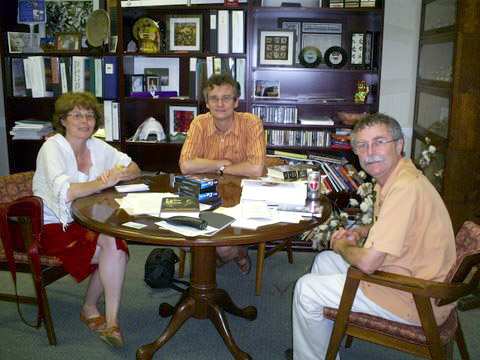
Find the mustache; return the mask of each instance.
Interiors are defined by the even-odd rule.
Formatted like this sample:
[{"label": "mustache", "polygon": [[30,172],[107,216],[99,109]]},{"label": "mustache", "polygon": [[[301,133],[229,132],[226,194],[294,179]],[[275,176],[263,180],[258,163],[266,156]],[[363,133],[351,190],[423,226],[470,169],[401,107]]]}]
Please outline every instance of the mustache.
[{"label": "mustache", "polygon": [[374,156],[369,156],[365,157],[364,161],[367,165],[371,163],[378,162],[384,162],[384,157],[382,156],[376,155],[372,155]]}]

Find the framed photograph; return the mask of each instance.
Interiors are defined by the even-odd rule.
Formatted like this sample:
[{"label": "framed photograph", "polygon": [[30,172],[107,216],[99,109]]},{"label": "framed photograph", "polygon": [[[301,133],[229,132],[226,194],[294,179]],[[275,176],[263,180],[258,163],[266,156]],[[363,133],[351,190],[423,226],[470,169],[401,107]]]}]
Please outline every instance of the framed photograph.
[{"label": "framed photograph", "polygon": [[108,49],[110,53],[115,53],[117,48],[118,38],[118,36],[111,36],[109,39],[108,45]]},{"label": "framed photograph", "polygon": [[260,98],[279,98],[280,96],[280,81],[278,80],[256,80],[255,83],[254,93],[255,97]]},{"label": "framed photograph", "polygon": [[82,40],[82,32],[69,32],[67,33],[60,33],[56,35],[55,39],[55,50],[57,51],[80,52],[81,48]]},{"label": "framed photograph", "polygon": [[161,91],[161,89],[160,80],[158,76],[154,75],[149,75],[145,76],[146,80],[146,91],[150,92]]},{"label": "framed photograph", "polygon": [[290,29],[295,31],[295,39],[297,39],[295,46],[295,62],[299,64],[299,56],[301,49],[301,42],[297,40],[301,39],[301,22],[299,21],[288,21],[290,20],[280,18],[279,21],[279,28],[286,29]]},{"label": "framed photograph", "polygon": [[[8,32],[7,34],[9,50],[10,53],[22,53],[23,49],[30,46],[30,33],[16,32]],[[39,44],[39,34],[34,32],[33,37],[33,46],[38,48]]]},{"label": "framed photograph", "polygon": [[55,37],[48,37],[50,38],[43,37],[45,38],[40,38],[40,48],[44,50],[46,52],[50,52],[55,50]]},{"label": "framed photograph", "polygon": [[128,87],[127,90],[129,94],[139,92],[143,92],[145,91],[144,76],[143,74],[131,74],[133,75],[128,75],[127,80]]},{"label": "framed photograph", "polygon": [[178,133],[182,133],[186,134],[189,129],[191,123],[198,113],[198,106],[173,105],[168,106],[169,122],[169,131],[170,135],[177,135]]},{"label": "framed photograph", "polygon": [[166,17],[168,39],[167,41],[169,51],[201,51],[202,47],[202,15],[188,15],[176,16],[172,15]]},{"label": "framed photograph", "polygon": [[145,68],[144,70],[144,74],[147,75],[154,75],[158,76],[160,81],[160,85],[163,87],[168,87],[169,85],[169,68]]},{"label": "framed photograph", "polygon": [[258,64],[261,66],[292,66],[294,63],[295,32],[295,30],[287,29],[273,29],[271,30],[259,29],[259,51]]}]

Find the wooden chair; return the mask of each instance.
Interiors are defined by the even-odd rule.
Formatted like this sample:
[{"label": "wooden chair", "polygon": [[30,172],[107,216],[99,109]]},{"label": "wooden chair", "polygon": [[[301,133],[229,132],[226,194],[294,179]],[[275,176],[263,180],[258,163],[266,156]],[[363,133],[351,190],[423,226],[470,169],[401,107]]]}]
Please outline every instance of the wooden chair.
[{"label": "wooden chair", "polygon": [[[441,359],[451,358],[453,350],[453,342],[456,340],[462,359],[469,359],[468,353],[456,309],[454,308],[444,323],[438,326],[435,320],[430,301],[431,297],[439,307],[456,301],[460,298],[470,294],[478,286],[480,279],[480,226],[472,222],[466,221],[456,236],[456,248],[457,260],[449,272],[444,282],[438,282],[425,280],[378,271],[369,275],[362,272],[353,266],[349,268],[340,304],[339,309],[324,308],[324,316],[335,322],[327,353],[326,359],[335,359],[343,336],[347,334],[346,347],[351,347],[352,337],[358,338],[426,358]],[[421,322],[421,326],[410,326],[367,314],[350,312],[360,280],[409,292],[413,296]]]},{"label": "wooden chair", "polygon": [[[38,244],[43,226],[43,205],[41,199],[32,195],[32,184],[33,172],[26,172],[0,177],[0,235],[1,239],[0,254],[0,270],[11,272],[15,287],[15,294],[0,293],[0,300],[21,303],[37,305],[38,309],[36,325],[31,325],[27,323],[20,312],[20,307],[18,306],[20,316],[25,323],[38,329],[43,321],[45,326],[50,345],[56,345],[56,338],[45,287],[49,284],[66,275],[57,258],[50,256],[39,255]],[[31,273],[36,296],[22,296],[17,294],[16,286],[17,280],[16,272]]]},{"label": "wooden chair", "polygon": [[[288,238],[272,243],[276,244],[271,248],[266,251],[266,243],[262,243],[258,245],[257,257],[256,272],[255,294],[258,296],[260,295],[262,284],[263,268],[264,260],[276,252],[285,248],[286,248],[287,252],[288,260],[289,264],[293,263],[293,254],[291,244],[292,238]],[[186,257],[186,251],[180,248],[179,258],[179,262],[178,273],[179,277],[184,277],[184,272]]]}]

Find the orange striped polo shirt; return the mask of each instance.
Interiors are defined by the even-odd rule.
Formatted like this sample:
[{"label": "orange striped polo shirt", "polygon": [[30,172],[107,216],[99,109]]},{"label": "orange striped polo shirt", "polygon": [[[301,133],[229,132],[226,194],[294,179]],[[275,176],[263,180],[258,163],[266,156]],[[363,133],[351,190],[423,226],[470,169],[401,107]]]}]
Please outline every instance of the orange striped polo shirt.
[{"label": "orange striped polo shirt", "polygon": [[261,120],[257,116],[250,113],[244,113],[234,112],[234,120],[230,129],[224,133],[219,132],[215,126],[213,116],[209,113],[203,114],[196,117],[191,124],[181,152],[179,163],[198,158],[214,160],[226,159],[231,161],[234,164],[245,162],[254,165],[264,165],[266,156],[266,150],[263,125]]}]

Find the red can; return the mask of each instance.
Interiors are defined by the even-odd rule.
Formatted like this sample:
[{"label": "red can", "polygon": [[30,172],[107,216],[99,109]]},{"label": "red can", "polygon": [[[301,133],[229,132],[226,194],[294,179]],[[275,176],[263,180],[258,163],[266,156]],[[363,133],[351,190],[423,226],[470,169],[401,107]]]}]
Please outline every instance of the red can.
[{"label": "red can", "polygon": [[314,200],[319,199],[320,195],[321,179],[320,172],[318,171],[312,171],[308,173],[307,182],[307,199],[312,200]]}]

